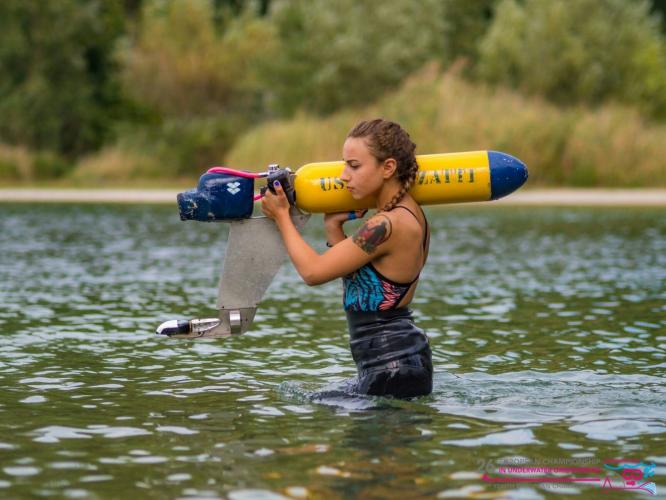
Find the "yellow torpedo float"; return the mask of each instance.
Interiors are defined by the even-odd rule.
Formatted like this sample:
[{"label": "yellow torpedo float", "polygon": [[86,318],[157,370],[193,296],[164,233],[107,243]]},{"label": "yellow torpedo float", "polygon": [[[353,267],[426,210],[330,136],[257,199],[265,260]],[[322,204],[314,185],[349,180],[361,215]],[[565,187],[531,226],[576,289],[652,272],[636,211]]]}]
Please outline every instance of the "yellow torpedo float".
[{"label": "yellow torpedo float", "polygon": [[[493,151],[475,151],[471,152],[423,155],[416,156],[419,170],[410,193],[420,205],[488,201],[503,197],[519,188],[527,180],[527,169],[521,161],[507,154]],[[354,200],[340,177],[344,164],[339,161],[306,164],[297,170],[294,181],[297,208],[312,213],[322,213],[370,208],[375,207],[375,199]]]},{"label": "yellow torpedo float", "polygon": [[[245,218],[252,216],[254,202],[262,196],[254,194],[255,180],[266,178],[268,187],[276,180],[280,181],[292,203],[303,212],[314,213],[329,213],[376,207],[376,200],[369,198],[354,200],[340,176],[345,164],[341,161],[312,163],[304,165],[294,172],[274,166],[264,173],[252,173],[221,167],[211,168],[202,176],[196,189],[178,194],[178,203],[182,220],[214,221]],[[524,184],[528,176],[527,168],[523,162],[508,154],[494,151],[474,151],[468,152],[422,155],[416,156],[419,169],[410,193],[419,204],[426,205],[488,201],[501,198],[513,192]]]}]

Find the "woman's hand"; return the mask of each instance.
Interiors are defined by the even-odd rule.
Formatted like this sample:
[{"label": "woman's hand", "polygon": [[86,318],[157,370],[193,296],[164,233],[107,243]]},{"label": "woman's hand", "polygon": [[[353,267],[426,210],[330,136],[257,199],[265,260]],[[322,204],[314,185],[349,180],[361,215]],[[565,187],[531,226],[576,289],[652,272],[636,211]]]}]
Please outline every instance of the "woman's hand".
[{"label": "woman's hand", "polygon": [[324,225],[326,236],[327,244],[328,248],[333,246],[346,238],[342,227],[345,222],[363,217],[367,213],[367,209],[348,212],[327,213],[324,217]]},{"label": "woman's hand", "polygon": [[333,228],[342,226],[345,222],[363,217],[367,213],[367,209],[366,209],[349,212],[343,212],[329,213],[325,214],[324,218],[324,222],[325,226]]},{"label": "woman's hand", "polygon": [[262,198],[262,212],[268,217],[276,221],[285,216],[289,217],[289,210],[290,206],[286,196],[278,180],[274,182],[274,188],[277,194],[273,194],[268,188]]}]

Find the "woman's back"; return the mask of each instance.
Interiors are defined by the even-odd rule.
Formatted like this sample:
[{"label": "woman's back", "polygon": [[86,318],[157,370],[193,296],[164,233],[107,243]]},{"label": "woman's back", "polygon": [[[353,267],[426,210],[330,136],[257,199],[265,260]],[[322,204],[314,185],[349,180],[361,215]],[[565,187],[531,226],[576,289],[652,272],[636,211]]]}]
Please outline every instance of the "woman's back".
[{"label": "woman's back", "polygon": [[[391,229],[388,239],[390,250],[376,259],[366,264],[356,271],[343,278],[344,295],[342,301],[346,311],[374,311],[394,309],[405,306],[411,302],[416,286],[417,281],[426,259],[429,241],[428,223],[423,212],[410,196],[389,212],[383,212],[379,215],[389,220]],[[418,211],[418,216],[414,209]]]}]

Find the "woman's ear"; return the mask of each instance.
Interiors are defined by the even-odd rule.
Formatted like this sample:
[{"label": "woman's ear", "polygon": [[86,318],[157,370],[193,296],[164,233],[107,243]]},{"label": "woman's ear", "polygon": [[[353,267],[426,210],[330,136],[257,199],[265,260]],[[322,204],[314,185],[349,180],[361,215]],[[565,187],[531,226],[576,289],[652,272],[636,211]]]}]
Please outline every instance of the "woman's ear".
[{"label": "woman's ear", "polygon": [[382,166],[383,170],[383,179],[387,179],[391,178],[394,174],[397,168],[397,164],[396,160],[392,158],[388,158],[388,159],[384,161]]}]

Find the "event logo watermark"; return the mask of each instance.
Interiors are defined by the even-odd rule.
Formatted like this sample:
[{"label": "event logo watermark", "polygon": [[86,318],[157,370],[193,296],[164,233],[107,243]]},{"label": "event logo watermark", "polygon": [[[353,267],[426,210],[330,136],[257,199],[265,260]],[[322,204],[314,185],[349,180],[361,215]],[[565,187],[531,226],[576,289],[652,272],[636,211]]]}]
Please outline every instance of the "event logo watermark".
[{"label": "event logo watermark", "polygon": [[602,489],[611,490],[637,490],[656,496],[656,484],[648,479],[655,474],[655,464],[631,459],[605,459],[600,466],[597,459],[591,458],[532,459],[520,457],[514,457],[495,461],[480,460],[479,465],[484,472],[482,479],[486,482],[507,486],[522,483],[540,483],[553,488],[558,487],[564,487],[573,483],[584,484],[598,484]]}]

